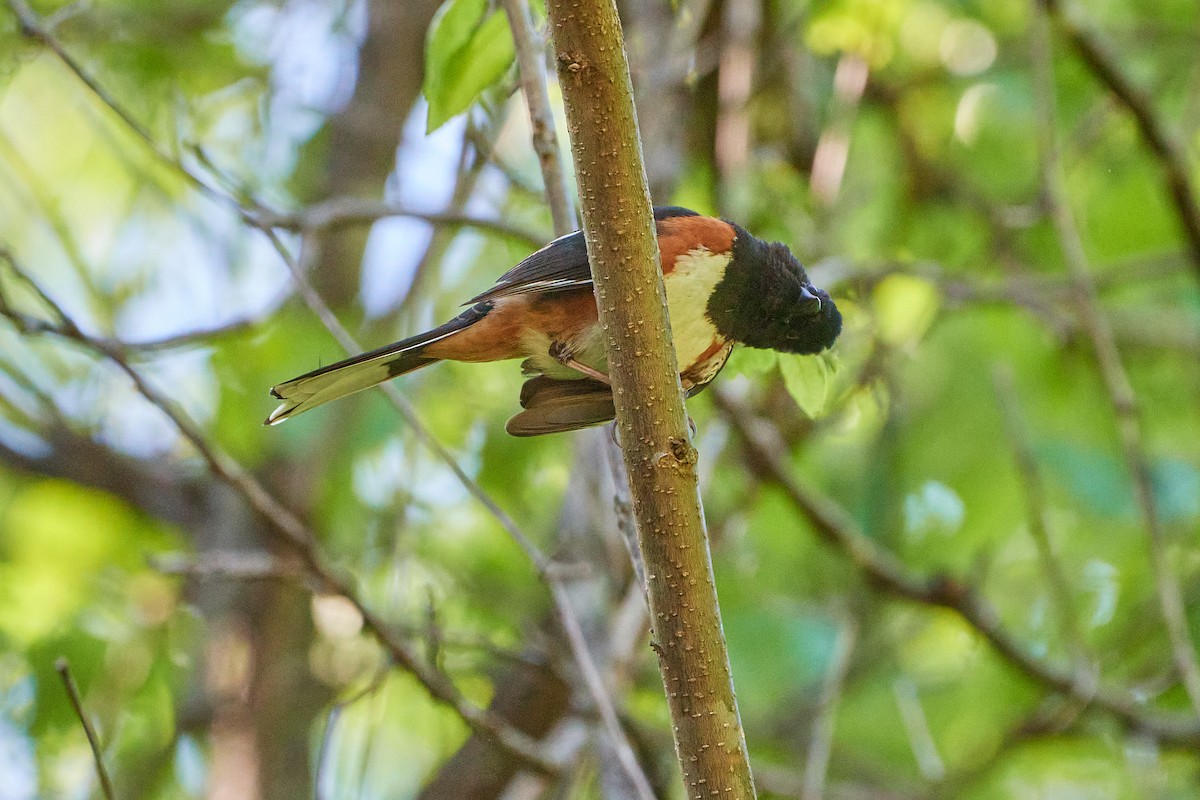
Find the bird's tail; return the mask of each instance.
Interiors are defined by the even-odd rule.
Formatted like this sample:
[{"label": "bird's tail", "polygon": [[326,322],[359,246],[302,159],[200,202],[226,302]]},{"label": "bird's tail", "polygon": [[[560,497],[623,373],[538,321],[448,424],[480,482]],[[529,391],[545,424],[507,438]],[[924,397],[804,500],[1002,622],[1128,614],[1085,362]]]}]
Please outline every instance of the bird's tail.
[{"label": "bird's tail", "polygon": [[268,417],[263,424],[274,425],[303,412],[436,362],[441,359],[423,354],[426,347],[466,328],[485,316],[491,305],[481,304],[465,312],[442,326],[402,341],[353,357],[294,378],[271,388],[271,395],[283,401]]}]

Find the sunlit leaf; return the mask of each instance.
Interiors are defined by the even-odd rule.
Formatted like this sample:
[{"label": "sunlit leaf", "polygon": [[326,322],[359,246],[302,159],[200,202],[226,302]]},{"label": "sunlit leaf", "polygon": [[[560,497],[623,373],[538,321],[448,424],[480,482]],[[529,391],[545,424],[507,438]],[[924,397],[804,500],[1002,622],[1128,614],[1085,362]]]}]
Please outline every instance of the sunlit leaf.
[{"label": "sunlit leaf", "polygon": [[736,347],[731,355],[728,365],[729,374],[759,375],[767,372],[773,368],[777,362],[777,354],[773,350],[744,347]]},{"label": "sunlit leaf", "polygon": [[940,304],[940,295],[936,287],[928,281],[908,275],[890,275],[878,284],[874,293],[874,298],[878,321],[880,338],[893,345],[911,345],[919,341],[933,323]]},{"label": "sunlit leaf", "polygon": [[503,12],[498,11],[485,18],[486,0],[447,0],[435,17],[427,39],[424,92],[428,105],[427,131],[432,132],[451,118],[466,110],[484,90],[499,80],[513,61],[514,47],[507,19]]},{"label": "sunlit leaf", "polygon": [[825,412],[830,398],[830,390],[832,379],[832,371],[825,357],[819,356],[801,356],[781,353],[778,357],[779,368],[787,390],[803,412],[811,418],[819,417]]}]

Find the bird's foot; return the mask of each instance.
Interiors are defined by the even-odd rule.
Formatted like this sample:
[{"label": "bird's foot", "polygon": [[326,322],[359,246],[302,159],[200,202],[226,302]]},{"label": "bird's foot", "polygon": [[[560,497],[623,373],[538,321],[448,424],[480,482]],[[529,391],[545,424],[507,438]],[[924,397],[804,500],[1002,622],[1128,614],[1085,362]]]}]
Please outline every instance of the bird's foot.
[{"label": "bird's foot", "polygon": [[570,350],[560,342],[552,342],[549,351],[550,356],[563,365],[606,385],[611,386],[611,381],[606,374],[576,360]]}]

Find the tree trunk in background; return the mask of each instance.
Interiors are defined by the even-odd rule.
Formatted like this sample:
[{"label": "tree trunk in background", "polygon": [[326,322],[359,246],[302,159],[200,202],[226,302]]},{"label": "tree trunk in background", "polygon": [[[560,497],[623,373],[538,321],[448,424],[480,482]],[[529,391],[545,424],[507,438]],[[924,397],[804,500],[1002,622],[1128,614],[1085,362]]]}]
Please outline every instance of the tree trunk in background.
[{"label": "tree trunk in background", "polygon": [[[371,0],[368,5],[367,29],[359,54],[355,90],[348,104],[330,120],[322,138],[327,146],[324,167],[313,182],[320,187],[320,199],[341,196],[381,198],[386,180],[394,168],[402,129],[422,86],[425,30],[439,4],[436,0]],[[312,796],[311,733],[314,722],[332,697],[332,691],[312,677],[308,660],[313,631],[308,593],[278,582],[262,583],[247,595],[255,662],[251,692],[264,800],[287,800]],[[354,227],[327,232],[309,243],[318,250],[310,280],[334,310],[344,315],[355,307],[360,284],[360,268],[369,227]],[[280,497],[297,504],[295,487],[303,485],[309,465],[276,463],[270,469]],[[310,175],[320,170],[309,163]]]},{"label": "tree trunk in background", "polygon": [[[323,137],[328,148],[324,175],[315,181],[321,199],[344,196],[380,199],[388,175],[393,171],[403,125],[420,93],[423,79],[424,39],[428,25],[440,3],[436,0],[370,0],[368,7],[368,28],[359,53],[355,90],[349,103],[330,120]],[[360,267],[369,227],[353,227],[327,233],[316,243],[318,250],[312,282],[333,309],[343,308],[354,300],[360,284]]]},{"label": "tree trunk in background", "polygon": [[[647,178],[653,203],[668,204],[685,167],[683,148],[687,133],[679,129],[680,121],[688,119],[691,113],[692,92],[685,86],[687,55],[681,51],[675,13],[669,4],[652,0],[620,0],[618,7],[625,25],[635,100],[641,132]],[[688,36],[687,46],[693,44]]]}]

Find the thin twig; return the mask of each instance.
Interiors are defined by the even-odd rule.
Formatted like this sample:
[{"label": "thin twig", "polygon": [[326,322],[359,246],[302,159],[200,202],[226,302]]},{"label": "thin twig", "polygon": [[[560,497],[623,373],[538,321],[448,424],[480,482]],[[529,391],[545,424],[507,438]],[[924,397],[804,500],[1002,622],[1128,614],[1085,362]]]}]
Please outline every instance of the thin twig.
[{"label": "thin twig", "polygon": [[24,0],[5,0],[17,18],[21,33],[46,47],[107,107],[134,133],[159,160],[180,174],[201,193],[225,205],[231,205],[240,210],[240,205],[231,197],[206,182],[184,166],[158,143],[148,129],[144,126],[108,92],[106,88],[79,63],[53,34],[52,30],[29,6]]},{"label": "thin twig", "polygon": [[823,800],[835,726],[836,709],[850,665],[858,633],[857,623],[852,617],[846,616],[839,629],[814,716],[811,736],[805,762],[803,786],[800,795],[801,800]]},{"label": "thin twig", "polygon": [[[21,328],[24,332],[58,335],[77,342],[109,359],[130,377],[138,391],[165,413],[208,462],[215,473],[243,493],[253,508],[260,512],[285,539],[298,549],[315,577],[359,606],[366,627],[374,631],[391,651],[395,661],[413,672],[434,696],[454,706],[472,728],[493,739],[540,772],[553,773],[557,767],[547,762],[529,738],[466,702],[446,676],[423,665],[402,641],[396,640],[350,590],[347,582],[332,573],[319,556],[311,532],[238,464],[207,441],[193,423],[143,380],[114,346],[87,336],[38,288],[39,292],[61,319],[61,329]],[[207,195],[233,208],[247,224],[265,233],[297,280],[307,303],[350,354],[362,351],[313,289],[268,220],[281,219],[258,204],[251,210],[198,177],[159,146],[149,132],[94,78],[82,68],[22,0],[7,0],[20,22],[23,33],[47,45],[72,72],[144,142],[158,158]],[[418,436],[447,465],[467,490],[495,517],[529,557],[550,588],[576,658],[585,672],[591,659],[584,641],[570,635],[570,607],[562,604],[561,586],[556,589],[550,562],[504,511],[464,472],[446,448],[421,424],[413,407],[395,387],[390,384],[382,388]],[[619,749],[629,747],[618,725],[614,703],[601,684],[588,681],[595,700]],[[5,313],[20,327],[21,318]],[[9,258],[12,268],[21,275],[21,269]],[[590,672],[598,676],[593,662]]]},{"label": "thin twig", "polygon": [[96,732],[83,705],[77,685],[71,672],[68,660],[64,656],[55,661],[55,668],[62,680],[72,706],[83,728],[93,755],[94,765],[106,800],[115,800],[115,793],[112,782],[103,758],[101,746]]},{"label": "thin twig", "polygon": [[642,589],[643,598],[645,598],[647,587],[644,562],[640,549],[636,518],[633,513],[633,504],[629,488],[629,480],[622,453],[616,439],[616,428],[614,424],[605,428],[604,457],[608,464],[614,490],[613,495],[614,510],[618,531],[624,544],[634,570],[636,582]]},{"label": "thin twig", "polygon": [[1044,570],[1063,637],[1067,641],[1076,665],[1082,674],[1098,675],[1078,623],[1069,583],[1050,541],[1048,513],[1044,486],[1025,422],[1022,416],[1014,379],[1011,369],[998,367],[993,370],[993,383],[1000,408],[1004,429],[1013,451],[1025,498],[1027,522]]},{"label": "thin twig", "polygon": [[1169,193],[1184,232],[1196,277],[1200,280],[1200,209],[1184,150],[1170,133],[1154,110],[1150,98],[1137,87],[1121,67],[1119,62],[1094,34],[1078,23],[1061,7],[1060,0],[1040,0],[1040,5],[1060,31],[1064,34],[1086,66],[1132,116],[1146,145],[1162,169]]},{"label": "thin twig", "polygon": [[1054,694],[1044,699],[1033,713],[1010,727],[988,755],[981,760],[963,766],[948,774],[922,794],[923,800],[953,800],[964,796],[972,785],[988,774],[1020,745],[1039,737],[1056,735],[1071,729],[1081,716],[1079,705],[1072,698]]},{"label": "thin twig", "polygon": [[255,214],[257,223],[261,226],[314,233],[356,225],[370,224],[384,218],[400,217],[424,221],[436,226],[454,228],[472,228],[494,234],[521,244],[539,248],[547,238],[532,231],[498,220],[486,219],[463,213],[444,212],[440,213],[415,211],[385,201],[348,197],[338,197],[325,200],[294,213],[260,211]]},{"label": "thin twig", "polygon": [[308,574],[298,566],[264,551],[240,550],[216,550],[195,555],[180,553],[157,554],[149,556],[147,561],[150,568],[163,574],[205,579],[218,578],[234,580],[275,580],[296,581]]},{"label": "thin twig", "polygon": [[325,796],[323,786],[334,734],[342,713],[349,707],[379,690],[385,682],[389,672],[385,669],[379,669],[368,684],[344,699],[337,701],[331,706],[315,760],[315,768],[313,782],[313,792],[317,800],[324,800]]},{"label": "thin twig", "polygon": [[23,34],[43,44],[112,112],[128,127],[160,161],[177,173],[203,194],[231,208],[255,228],[274,227],[295,230],[321,230],[371,222],[382,218],[398,216],[425,220],[436,225],[473,227],[489,231],[537,247],[544,243],[544,237],[502,222],[482,219],[463,214],[444,214],[421,212],[401,208],[386,202],[347,197],[330,198],[303,211],[289,214],[271,211],[255,200],[250,209],[220,187],[210,184],[162,147],[148,130],[92,75],[77,61],[54,35],[52,31],[23,0],[5,0],[17,17]]},{"label": "thin twig", "polygon": [[588,691],[596,703],[602,722],[622,768],[641,800],[654,800],[654,792],[622,728],[613,702],[599,670],[588,650],[584,632],[570,604],[570,598],[561,581],[547,581],[555,603],[559,610],[560,621],[569,642]]},{"label": "thin twig", "polygon": [[941,781],[945,775],[945,766],[932,735],[916,686],[908,676],[899,676],[892,684],[893,692],[910,747],[922,776],[931,781]]},{"label": "thin twig", "polygon": [[840,56],[834,75],[834,90],[830,100],[829,123],[821,133],[814,153],[810,182],[812,195],[826,209],[835,205],[840,192],[847,164],[852,132],[869,76],[869,63],[859,54],[847,52]]},{"label": "thin twig", "polygon": [[1126,727],[1148,734],[1161,741],[1183,746],[1200,746],[1200,722],[1191,717],[1154,712],[1125,693],[1101,687],[1087,677],[1040,659],[1003,627],[995,610],[969,586],[946,576],[927,577],[914,574],[904,564],[863,533],[854,519],[840,505],[793,478],[780,453],[780,443],[766,439],[753,412],[718,388],[712,392],[715,402],[740,439],[747,466],[765,482],[779,488],[820,537],[843,553],[871,584],[903,599],[954,611],[1002,657],[1032,681],[1080,701],[1083,706],[1100,708],[1122,722]]},{"label": "thin twig", "polygon": [[754,86],[754,74],[758,63],[756,38],[763,23],[762,0],[742,0],[737,2],[723,4],[721,8],[721,24],[722,40],[717,77],[718,105],[713,142],[715,162],[726,190],[745,167],[753,147],[750,102]]},{"label": "thin twig", "polygon": [[170,335],[155,339],[133,342],[112,339],[107,342],[112,347],[144,352],[164,350],[202,345],[216,338],[235,335],[249,331],[258,324],[254,319],[238,319],[212,328]]},{"label": "thin twig", "polygon": [[[468,492],[492,514],[534,565],[539,575],[550,591],[560,623],[592,697],[618,752],[625,755],[622,761],[635,783],[648,784],[620,726],[613,700],[603,682],[589,650],[579,622],[551,559],[542,552],[507,513],[463,469],[445,446],[436,439],[420,419],[414,406],[394,384],[386,383],[381,388],[415,434],[451,471]],[[362,348],[340,322],[332,310],[308,280],[305,271],[272,230],[268,235],[291,272],[305,302],[349,355],[362,352]]]},{"label": "thin twig", "polygon": [[[451,707],[473,730],[491,739],[538,772],[555,774],[559,766],[548,761],[535,741],[491,714],[471,704],[445,674],[426,664],[406,642],[397,637],[385,622],[368,607],[355,591],[350,580],[342,576],[326,561],[312,533],[299,518],[273,496],[238,462],[205,438],[195,423],[164,395],[152,386],[128,362],[121,351],[83,333],[74,322],[19,265],[9,253],[0,251],[0,256],[17,276],[41,296],[58,320],[58,324],[46,324],[27,332],[54,336],[83,347],[109,361],[129,378],[138,392],[169,419],[180,433],[196,450],[216,476],[240,493],[251,507],[268,523],[268,528],[294,549],[320,589],[343,596],[352,603],[362,616],[365,628],[384,646],[392,660],[415,677],[435,699]],[[0,296],[0,315],[12,318],[10,309]]]},{"label": "thin twig", "polygon": [[532,146],[539,159],[547,202],[550,208],[556,237],[566,235],[577,228],[574,211],[568,192],[555,125],[546,86],[544,43],[534,30],[527,0],[501,0],[507,16],[514,40],[522,89],[526,100],[531,127]]},{"label": "thin twig", "polygon": [[[413,269],[406,290],[391,315],[398,319],[407,319],[424,295],[425,285],[430,273],[441,264],[448,250],[457,238],[458,229],[435,226],[432,235]],[[474,194],[478,182],[489,162],[488,155],[479,150],[465,135],[460,143],[460,151],[451,195],[443,213],[461,215]],[[304,274],[312,274],[312,269],[306,269]],[[474,124],[468,123],[468,127],[473,128]]]},{"label": "thin twig", "polygon": [[[1062,173],[1055,126],[1056,115],[1049,19],[1050,9],[1034,0],[1031,38],[1037,135],[1041,159],[1042,188],[1074,288],[1079,318],[1092,343],[1097,364],[1116,419],[1123,454],[1131,475],[1135,497],[1147,532],[1150,559],[1161,612],[1165,622],[1174,661],[1196,716],[1200,719],[1200,668],[1187,622],[1181,588],[1170,564],[1165,534],[1153,494],[1149,462],[1144,445],[1137,399],[1114,338],[1112,329],[1101,311],[1083,243],[1071,212]],[[1046,14],[1038,13],[1039,7],[1046,9]]]},{"label": "thin twig", "polygon": [[29,197],[19,199],[21,209],[37,209],[36,219],[46,224],[54,234],[81,286],[86,289],[89,304],[96,291],[74,227],[67,222],[63,215],[61,207],[42,179],[31,166],[30,161],[9,137],[0,132],[0,153],[5,156],[6,166],[13,172],[13,184],[23,184]]}]

